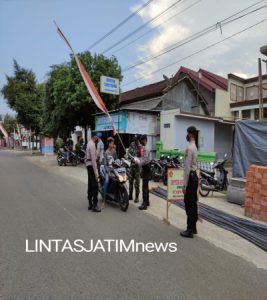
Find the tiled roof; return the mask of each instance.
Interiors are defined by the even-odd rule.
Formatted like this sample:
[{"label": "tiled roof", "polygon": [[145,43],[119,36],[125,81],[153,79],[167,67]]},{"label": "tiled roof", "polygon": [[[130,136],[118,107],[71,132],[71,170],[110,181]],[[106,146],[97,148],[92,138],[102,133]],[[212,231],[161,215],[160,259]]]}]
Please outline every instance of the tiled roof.
[{"label": "tiled roof", "polygon": [[165,80],[163,80],[158,82],[151,84],[125,92],[122,94],[120,102],[128,103],[129,102],[138,101],[152,98],[157,97],[163,95],[163,91],[167,86],[167,84]]},{"label": "tiled roof", "polygon": [[199,85],[204,87],[208,90],[212,92],[214,92],[216,88],[217,89],[227,90],[228,88],[228,80],[220,76],[210,72],[203,69],[199,69],[199,71],[197,72],[187,68],[183,67],[182,66],[176,74],[175,74],[174,78],[179,78],[181,74],[187,74],[193,81],[197,83],[199,82]]},{"label": "tiled roof", "polygon": [[[228,80],[220,76],[205,70],[201,69],[197,72],[190,69],[184,67],[180,67],[180,68],[173,78],[172,81],[172,85],[175,85],[181,77],[182,74],[187,74],[192,80],[205,88],[210,91],[213,92],[217,89],[227,90],[228,86]],[[122,94],[120,102],[127,103],[149,99],[163,95],[163,92],[167,85],[166,79],[158,82],[151,84],[125,92]],[[199,77],[199,73],[202,75]]]}]

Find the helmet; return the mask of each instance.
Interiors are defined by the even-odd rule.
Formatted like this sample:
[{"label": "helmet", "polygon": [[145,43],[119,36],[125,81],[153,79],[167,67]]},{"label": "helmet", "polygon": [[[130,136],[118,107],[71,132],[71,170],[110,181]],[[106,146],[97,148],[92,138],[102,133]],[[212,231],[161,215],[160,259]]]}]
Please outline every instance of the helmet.
[{"label": "helmet", "polygon": [[102,137],[102,133],[101,132],[97,132],[96,136],[100,138]]}]

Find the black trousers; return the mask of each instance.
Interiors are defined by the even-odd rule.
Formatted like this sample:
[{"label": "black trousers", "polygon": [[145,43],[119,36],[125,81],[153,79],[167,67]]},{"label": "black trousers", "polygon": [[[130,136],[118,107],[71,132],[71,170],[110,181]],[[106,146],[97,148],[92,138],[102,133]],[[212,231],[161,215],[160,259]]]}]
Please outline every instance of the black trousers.
[{"label": "black trousers", "polygon": [[187,215],[187,230],[192,231],[196,229],[196,225],[198,218],[197,196],[198,182],[198,177],[196,172],[192,171],[191,171],[189,175],[189,178],[184,199],[186,213]]},{"label": "black trousers", "polygon": [[96,180],[94,171],[92,166],[87,166],[88,180],[88,185],[87,196],[89,203],[90,206],[96,206],[98,202],[98,185],[97,180]]},{"label": "black trousers", "polygon": [[143,204],[148,205],[149,203],[149,179],[145,178],[143,178],[142,181],[142,192],[143,200]]}]

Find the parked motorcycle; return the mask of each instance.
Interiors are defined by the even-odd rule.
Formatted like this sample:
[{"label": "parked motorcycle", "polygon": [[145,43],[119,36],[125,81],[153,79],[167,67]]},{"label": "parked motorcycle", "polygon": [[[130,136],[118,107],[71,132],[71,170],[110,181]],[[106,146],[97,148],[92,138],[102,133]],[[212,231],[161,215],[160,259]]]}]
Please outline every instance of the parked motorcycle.
[{"label": "parked motorcycle", "polygon": [[63,150],[59,149],[57,155],[57,161],[59,166],[68,165],[66,164],[71,164],[73,166],[77,166],[79,160],[77,156],[74,152],[70,151],[69,152],[69,160],[67,160],[67,158]]},{"label": "parked motorcycle", "polygon": [[[122,211],[127,211],[129,204],[129,197],[128,192],[126,187],[126,183],[128,179],[128,177],[126,173],[126,169],[123,165],[122,167],[123,162],[122,161],[118,159],[114,161],[114,159],[110,157],[109,162],[109,178],[108,191],[106,197],[107,202],[109,200],[115,202],[119,204]],[[100,174],[99,191],[103,198],[104,189],[105,175],[105,170],[103,165],[101,165],[100,170]]]},{"label": "parked motorcycle", "polygon": [[150,164],[151,170],[151,179],[155,181],[153,182],[159,182],[162,178],[163,171],[163,167],[162,166],[158,160],[151,160]]},{"label": "parked motorcycle", "polygon": [[[203,197],[207,197],[211,191],[214,192],[214,191],[219,192],[226,191],[228,186],[228,180],[227,176],[228,172],[224,167],[225,162],[226,163],[227,159],[219,159],[212,166],[213,171],[208,171],[201,169],[200,170],[200,195]],[[218,176],[217,178],[215,177],[216,173],[217,170]]]},{"label": "parked motorcycle", "polygon": [[178,157],[170,158],[168,155],[165,162],[164,161],[163,174],[163,181],[164,185],[167,185],[168,173],[168,169],[173,168],[179,168],[180,166],[180,160],[179,162]]},{"label": "parked motorcycle", "polygon": [[78,159],[79,164],[80,163],[84,163],[85,157],[85,150],[81,148],[80,150],[76,150],[75,153]]}]

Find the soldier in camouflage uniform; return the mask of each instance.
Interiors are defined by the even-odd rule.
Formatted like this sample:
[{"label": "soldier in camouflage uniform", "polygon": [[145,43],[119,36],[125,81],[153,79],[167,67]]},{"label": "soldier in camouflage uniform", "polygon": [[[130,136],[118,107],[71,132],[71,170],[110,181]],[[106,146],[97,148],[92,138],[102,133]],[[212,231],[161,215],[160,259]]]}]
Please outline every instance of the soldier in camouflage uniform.
[{"label": "soldier in camouflage uniform", "polygon": [[[138,164],[133,164],[131,167],[130,171],[129,182],[129,200],[133,200],[133,186],[135,182],[135,190],[136,196],[134,201],[135,203],[139,202],[140,184],[140,168]],[[136,135],[135,134],[133,142],[130,144],[129,148],[128,153],[134,157],[140,157],[140,152],[139,145],[140,147],[138,136]]]}]

